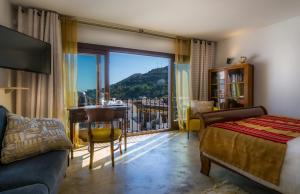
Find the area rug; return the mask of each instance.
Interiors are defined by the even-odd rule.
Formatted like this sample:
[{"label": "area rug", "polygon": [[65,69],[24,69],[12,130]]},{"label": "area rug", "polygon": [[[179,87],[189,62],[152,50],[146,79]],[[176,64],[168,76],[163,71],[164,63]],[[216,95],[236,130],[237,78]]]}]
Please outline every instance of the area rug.
[{"label": "area rug", "polygon": [[230,184],[226,182],[222,182],[222,183],[217,184],[210,188],[206,190],[201,192],[201,194],[249,194],[238,187],[234,185]]}]

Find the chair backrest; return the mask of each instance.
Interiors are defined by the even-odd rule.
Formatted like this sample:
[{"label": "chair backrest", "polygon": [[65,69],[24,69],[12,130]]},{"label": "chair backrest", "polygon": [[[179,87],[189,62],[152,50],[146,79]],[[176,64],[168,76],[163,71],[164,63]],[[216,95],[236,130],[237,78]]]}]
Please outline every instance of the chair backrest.
[{"label": "chair backrest", "polygon": [[110,122],[111,126],[111,136],[113,139],[114,135],[114,126],[113,121],[119,119],[123,119],[124,117],[124,111],[115,109],[115,110],[107,108],[98,108],[94,109],[85,109],[87,116],[88,128],[88,132],[89,138],[93,138],[91,137],[93,136],[91,131],[92,123],[105,122]]},{"label": "chair backrest", "polygon": [[4,107],[0,105],[0,152],[2,149],[2,142],[4,137],[5,129],[6,131],[7,121],[7,116],[8,110]]}]

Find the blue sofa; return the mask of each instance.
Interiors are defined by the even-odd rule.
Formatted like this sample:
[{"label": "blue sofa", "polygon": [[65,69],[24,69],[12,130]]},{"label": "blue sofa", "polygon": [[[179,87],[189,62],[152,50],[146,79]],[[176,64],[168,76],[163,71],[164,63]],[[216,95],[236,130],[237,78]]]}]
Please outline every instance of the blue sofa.
[{"label": "blue sofa", "polygon": [[[18,161],[8,164],[0,164],[0,194],[54,194],[58,193],[59,187],[65,175],[68,163],[68,158],[69,150],[61,150],[59,151],[54,151],[43,154],[33,157]],[[3,106],[0,106],[0,150],[2,150],[2,143],[6,127],[7,121],[6,115],[7,111]]]}]

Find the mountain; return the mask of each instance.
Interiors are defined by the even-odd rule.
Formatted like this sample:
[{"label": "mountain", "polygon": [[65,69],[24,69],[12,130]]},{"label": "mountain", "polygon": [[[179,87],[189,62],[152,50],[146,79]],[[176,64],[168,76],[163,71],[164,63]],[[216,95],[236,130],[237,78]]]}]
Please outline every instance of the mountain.
[{"label": "mountain", "polygon": [[[134,74],[114,84],[110,85],[110,93],[111,98],[124,99],[135,99],[143,97],[152,98],[158,97],[159,98],[168,96],[168,67],[159,68],[153,69],[148,72],[143,74],[139,73]],[[84,92],[88,98],[88,100],[91,104],[95,103],[96,95],[96,89],[89,89]],[[80,96],[80,91],[79,94]]]},{"label": "mountain", "polygon": [[111,97],[119,99],[125,99],[145,97],[151,98],[158,97],[167,97],[168,95],[168,67],[162,67],[164,68],[159,68],[153,69],[146,73],[142,74],[140,73],[134,74],[122,80],[117,83],[111,85],[110,88]]}]

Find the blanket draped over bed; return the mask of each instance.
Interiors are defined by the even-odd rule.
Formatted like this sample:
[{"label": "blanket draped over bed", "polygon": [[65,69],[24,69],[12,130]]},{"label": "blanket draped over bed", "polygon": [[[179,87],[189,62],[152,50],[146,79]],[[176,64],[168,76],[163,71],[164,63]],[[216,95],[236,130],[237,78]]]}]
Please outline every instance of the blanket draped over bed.
[{"label": "blanket draped over bed", "polygon": [[288,141],[292,139],[300,136],[300,121],[295,119],[265,115],[260,117],[222,123],[217,123],[210,126],[203,131],[200,146],[201,151],[251,174],[278,186],[279,186],[281,169],[283,164]]}]

